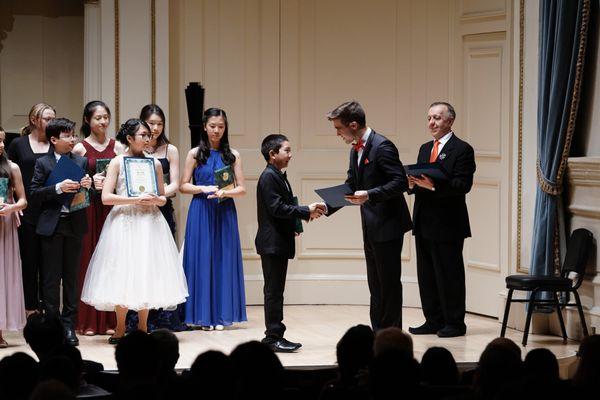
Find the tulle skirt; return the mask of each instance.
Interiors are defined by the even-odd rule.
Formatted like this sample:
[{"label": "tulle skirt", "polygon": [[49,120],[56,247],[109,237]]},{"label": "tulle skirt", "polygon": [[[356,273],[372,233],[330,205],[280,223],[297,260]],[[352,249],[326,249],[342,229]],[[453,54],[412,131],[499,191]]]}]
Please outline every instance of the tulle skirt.
[{"label": "tulle skirt", "polygon": [[179,304],[185,302],[188,295],[187,285],[180,258],[170,228],[157,207],[153,206],[124,205],[113,207],[105,222],[100,238],[90,262],[83,287],[81,300],[99,310],[106,311],[114,310],[115,306],[121,306],[136,311],[144,309],[174,309]]}]

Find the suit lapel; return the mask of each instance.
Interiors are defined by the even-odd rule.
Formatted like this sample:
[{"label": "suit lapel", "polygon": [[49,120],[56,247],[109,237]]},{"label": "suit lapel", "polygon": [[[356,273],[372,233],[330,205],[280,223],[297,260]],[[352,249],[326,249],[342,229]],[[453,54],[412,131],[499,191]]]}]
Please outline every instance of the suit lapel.
[{"label": "suit lapel", "polygon": [[456,134],[452,134],[452,135],[446,144],[445,144],[440,152],[436,161],[444,165],[447,161],[451,155],[454,150],[456,142],[455,135]]},{"label": "suit lapel", "polygon": [[363,147],[363,151],[361,159],[358,166],[358,180],[359,182],[364,168],[365,162],[365,160],[368,160],[368,156],[372,147],[373,140],[375,135],[376,135],[375,131],[371,130],[371,133],[368,138],[364,148]]},{"label": "suit lapel", "polygon": [[433,147],[433,142],[428,142],[422,147],[421,148],[421,152],[419,153],[419,157],[416,162],[420,164],[424,163],[428,163],[429,162],[429,158],[431,155],[431,150]]}]

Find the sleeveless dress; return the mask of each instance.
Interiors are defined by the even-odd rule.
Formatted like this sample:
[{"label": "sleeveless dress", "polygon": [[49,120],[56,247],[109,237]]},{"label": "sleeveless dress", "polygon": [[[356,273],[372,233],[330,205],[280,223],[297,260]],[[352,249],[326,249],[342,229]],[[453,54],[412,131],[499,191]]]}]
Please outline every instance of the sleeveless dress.
[{"label": "sleeveless dress", "polygon": [[[187,279],[190,296],[185,305],[185,322],[203,326],[216,325],[228,326],[235,322],[246,321],[245,296],[242,258],[236,210],[234,200],[230,198],[220,202],[216,199],[207,199],[206,194],[198,194],[193,197],[188,212],[185,237],[185,244],[183,248],[183,264]],[[211,150],[210,156],[205,165],[199,165],[194,171],[194,185],[214,185],[214,171],[225,166],[219,151]]]},{"label": "sleeveless dress", "polygon": [[[99,240],[89,265],[84,282],[81,300],[99,310],[112,311],[117,305],[133,310],[165,308],[173,309],[179,304],[185,302],[188,295],[185,277],[178,254],[178,250],[166,221],[156,206],[124,205],[115,205],[111,210],[106,220]],[[116,194],[126,196],[126,190],[122,158],[119,158],[120,168],[116,188]]]},{"label": "sleeveless dress", "polygon": [[[103,205],[101,199],[101,191],[90,190],[90,205],[86,210],[86,215],[88,226],[88,232],[83,236],[82,245],[82,251],[79,274],[78,286],[80,297],[88,266],[101,233],[105,221],[112,207]],[[98,311],[93,307],[86,304],[80,301],[78,308],[78,317],[76,329],[79,333],[90,331],[100,334],[105,334],[108,329],[114,329],[116,325],[116,315],[112,312],[106,312]],[[103,151],[98,151],[90,144],[84,140],[82,143],[86,151],[85,156],[88,160],[88,173],[92,178],[96,173],[96,160],[112,158],[116,156],[114,149],[115,143],[115,139],[110,139],[109,143]]]},{"label": "sleeveless dress", "polygon": [[[15,213],[11,213],[5,216],[0,216],[0,330],[16,331],[22,329],[26,322],[21,266],[21,262],[17,229],[17,219]],[[9,194],[9,198],[7,203],[12,203],[12,195]]]}]

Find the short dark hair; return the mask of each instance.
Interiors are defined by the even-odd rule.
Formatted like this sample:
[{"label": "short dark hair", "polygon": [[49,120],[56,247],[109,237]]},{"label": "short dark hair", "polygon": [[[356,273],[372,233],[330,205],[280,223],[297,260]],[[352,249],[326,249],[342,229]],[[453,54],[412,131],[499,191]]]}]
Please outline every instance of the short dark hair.
[{"label": "short dark hair", "polygon": [[353,122],[357,122],[360,128],[364,128],[366,125],[366,115],[364,110],[362,106],[357,101],[353,100],[344,103],[340,105],[327,114],[327,117],[329,120],[338,119],[346,126]]},{"label": "short dark hair", "polygon": [[61,133],[69,133],[74,132],[75,127],[76,123],[68,119],[64,118],[55,118],[49,122],[46,128],[46,136],[49,138],[54,137],[58,139]]},{"label": "short dark hair", "polygon": [[263,139],[261,146],[261,152],[266,161],[268,162],[270,158],[270,152],[273,151],[277,154],[283,143],[284,142],[289,140],[285,135],[281,134],[270,134]]},{"label": "short dark hair", "polygon": [[456,119],[456,113],[454,107],[450,104],[446,102],[443,102],[439,101],[437,102],[433,102],[430,106],[429,108],[440,105],[446,106],[448,113],[449,117],[454,120]]}]

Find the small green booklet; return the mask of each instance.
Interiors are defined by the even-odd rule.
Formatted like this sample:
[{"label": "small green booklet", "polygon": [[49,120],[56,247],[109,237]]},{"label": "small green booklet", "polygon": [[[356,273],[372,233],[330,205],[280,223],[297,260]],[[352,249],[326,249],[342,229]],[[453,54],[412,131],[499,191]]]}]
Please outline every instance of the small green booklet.
[{"label": "small green booklet", "polygon": [[69,208],[69,212],[72,212],[80,210],[90,206],[90,201],[89,190],[85,188],[80,188],[78,192],[74,196],[70,204]]},{"label": "small green booklet", "polygon": [[8,182],[9,182],[8,178],[0,178],[0,203],[5,203],[8,199]]},{"label": "small green booklet", "polygon": [[[215,185],[220,189],[229,190],[235,188],[235,176],[231,167],[232,166],[225,166],[225,167],[218,169],[214,171],[215,179]],[[222,199],[219,199],[219,203],[220,202],[225,200],[225,198]]]},{"label": "small green booklet", "polygon": [[[295,232],[299,234],[303,233],[303,227],[302,220],[298,218],[296,219],[295,220]],[[298,206],[299,205],[299,201],[297,196],[294,196],[293,198],[293,202],[295,206]]]},{"label": "small green booklet", "polygon": [[96,159],[96,173],[100,173],[106,175],[106,171],[110,162],[113,158],[98,158],[100,159]]}]

